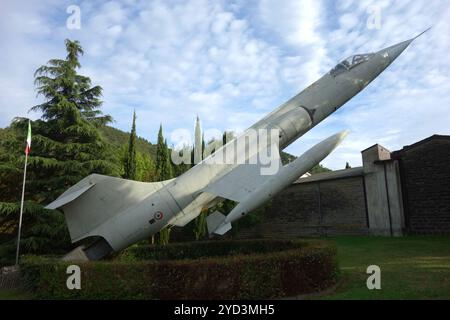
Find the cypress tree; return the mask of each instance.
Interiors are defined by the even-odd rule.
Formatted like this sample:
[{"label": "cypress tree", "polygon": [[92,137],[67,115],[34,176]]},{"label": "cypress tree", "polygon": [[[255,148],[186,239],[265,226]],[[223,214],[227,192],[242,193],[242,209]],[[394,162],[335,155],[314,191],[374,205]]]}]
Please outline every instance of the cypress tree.
[{"label": "cypress tree", "polygon": [[157,144],[156,159],[156,170],[157,180],[160,181],[171,179],[173,176],[173,172],[171,163],[169,150],[167,146],[167,142],[164,139],[162,128],[162,123],[159,128]]},{"label": "cypress tree", "polygon": [[167,180],[168,179],[172,179],[174,176],[174,171],[171,159],[171,152],[169,148],[168,147],[167,140],[164,141],[165,161],[165,171],[164,169],[165,175],[164,173],[163,179]]},{"label": "cypress tree", "polygon": [[136,160],[137,162],[136,153],[136,125],[135,123],[136,119],[136,115],[134,111],[133,115],[132,128],[130,135],[128,147],[128,151],[125,158],[124,165],[124,178],[132,180],[136,180],[137,178],[137,165]]}]

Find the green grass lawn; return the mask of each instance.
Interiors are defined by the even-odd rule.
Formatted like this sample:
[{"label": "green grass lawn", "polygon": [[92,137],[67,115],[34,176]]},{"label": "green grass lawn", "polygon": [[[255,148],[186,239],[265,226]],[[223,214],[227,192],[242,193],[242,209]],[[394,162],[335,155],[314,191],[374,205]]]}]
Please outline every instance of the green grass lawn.
[{"label": "green grass lawn", "polygon": [[[327,238],[336,243],[338,250],[338,259],[341,270],[341,280],[334,294],[322,297],[326,299],[450,299],[450,237],[440,237],[420,236],[396,238],[378,237],[340,236]],[[369,265],[378,265],[381,269],[381,290],[368,290],[366,286],[367,277],[366,270]]]}]

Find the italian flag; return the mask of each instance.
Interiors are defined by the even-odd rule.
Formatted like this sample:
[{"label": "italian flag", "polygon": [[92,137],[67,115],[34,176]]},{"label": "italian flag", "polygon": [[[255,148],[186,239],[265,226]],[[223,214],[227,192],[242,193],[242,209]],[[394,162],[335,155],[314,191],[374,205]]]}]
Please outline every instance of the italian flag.
[{"label": "italian flag", "polygon": [[27,144],[25,149],[25,153],[27,156],[30,152],[31,148],[31,126],[30,121],[29,119],[28,128],[27,140]]}]

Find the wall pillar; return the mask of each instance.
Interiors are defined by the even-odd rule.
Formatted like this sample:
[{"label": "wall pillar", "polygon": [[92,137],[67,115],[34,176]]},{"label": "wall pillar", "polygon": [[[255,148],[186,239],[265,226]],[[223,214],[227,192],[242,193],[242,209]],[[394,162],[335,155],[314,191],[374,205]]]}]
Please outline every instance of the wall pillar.
[{"label": "wall pillar", "polygon": [[367,204],[369,231],[372,235],[393,236],[402,236],[404,227],[404,219],[402,203],[401,188],[399,175],[398,162],[391,159],[391,153],[387,149],[377,144],[362,151],[363,169],[365,177],[365,184],[367,199]]}]

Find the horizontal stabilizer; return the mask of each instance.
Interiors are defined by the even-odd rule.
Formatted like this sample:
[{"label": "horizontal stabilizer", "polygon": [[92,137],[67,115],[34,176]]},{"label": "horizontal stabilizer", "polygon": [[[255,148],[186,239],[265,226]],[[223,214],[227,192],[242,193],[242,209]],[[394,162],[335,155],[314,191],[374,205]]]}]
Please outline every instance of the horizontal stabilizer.
[{"label": "horizontal stabilizer", "polygon": [[45,207],[47,209],[56,209],[61,207],[71,202],[80,196],[85,192],[95,185],[95,183],[91,183],[83,187],[78,190],[69,193],[65,193],[60,197]]},{"label": "horizontal stabilizer", "polygon": [[222,235],[229,231],[232,227],[230,222],[226,223],[222,225],[213,232],[213,233],[218,235]]},{"label": "horizontal stabilizer", "polygon": [[207,219],[207,223],[208,233],[210,234],[217,229],[220,225],[225,219],[225,215],[217,211],[215,211],[215,212],[207,216],[206,221]]}]

